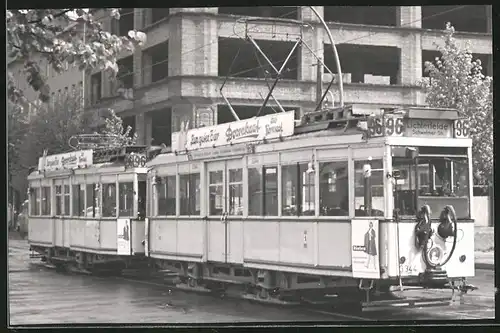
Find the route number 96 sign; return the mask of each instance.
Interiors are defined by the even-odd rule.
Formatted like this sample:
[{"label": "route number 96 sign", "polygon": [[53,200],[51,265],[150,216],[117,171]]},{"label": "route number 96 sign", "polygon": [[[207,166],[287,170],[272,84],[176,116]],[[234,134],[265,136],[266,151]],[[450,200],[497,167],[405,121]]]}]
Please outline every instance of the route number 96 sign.
[{"label": "route number 96 sign", "polygon": [[126,168],[130,168],[145,167],[146,165],[146,156],[144,155],[132,153],[125,157],[125,166]]},{"label": "route number 96 sign", "polygon": [[387,116],[385,117],[377,117],[369,118],[368,123],[368,131],[370,137],[393,136],[403,136],[405,129],[405,125],[402,117]]},{"label": "route number 96 sign", "polygon": [[468,120],[466,119],[459,119],[454,121],[454,128],[453,126],[454,132],[454,137],[457,138],[468,138],[470,134],[470,125]]}]

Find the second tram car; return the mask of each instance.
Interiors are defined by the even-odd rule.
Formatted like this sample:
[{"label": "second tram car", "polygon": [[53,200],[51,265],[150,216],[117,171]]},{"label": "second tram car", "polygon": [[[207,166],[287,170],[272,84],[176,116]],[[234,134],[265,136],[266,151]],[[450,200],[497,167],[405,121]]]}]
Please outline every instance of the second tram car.
[{"label": "second tram car", "polygon": [[[457,110],[421,108],[382,111],[377,115],[367,117],[355,116],[352,105],[305,114],[298,124],[292,111],[175,133],[172,152],[158,154],[149,160],[146,150],[124,148],[101,164],[95,157],[96,151],[79,151],[64,155],[42,157],[38,170],[30,175],[29,241],[32,249],[44,255],[49,262],[76,266],[87,270],[100,266],[122,268],[145,262],[157,270],[177,271],[183,288],[208,291],[243,288],[244,297],[273,302],[301,302],[336,294],[339,299],[360,302],[367,296],[388,292],[391,286],[409,285],[467,290],[466,278],[474,275],[474,222],[471,218],[472,180],[471,147],[467,121],[459,118]],[[135,166],[124,161],[140,161]]]}]

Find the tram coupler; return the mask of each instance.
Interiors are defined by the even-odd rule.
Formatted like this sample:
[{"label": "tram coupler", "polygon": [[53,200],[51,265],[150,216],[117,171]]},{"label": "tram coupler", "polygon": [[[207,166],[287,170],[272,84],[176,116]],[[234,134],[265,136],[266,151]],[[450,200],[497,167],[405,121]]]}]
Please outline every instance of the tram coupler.
[{"label": "tram coupler", "polygon": [[446,285],[449,280],[448,276],[446,271],[441,269],[442,268],[427,268],[424,273],[423,272],[420,276],[420,284],[423,286],[428,288],[443,287]]}]

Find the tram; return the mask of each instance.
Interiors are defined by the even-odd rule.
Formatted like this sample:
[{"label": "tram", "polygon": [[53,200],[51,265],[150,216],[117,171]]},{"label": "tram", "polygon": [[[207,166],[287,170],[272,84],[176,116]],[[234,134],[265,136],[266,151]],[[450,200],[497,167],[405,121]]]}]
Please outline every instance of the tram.
[{"label": "tram", "polygon": [[[277,303],[293,303],[334,294],[340,299],[363,302],[365,295],[389,293],[391,286],[413,286],[467,290],[466,278],[474,276],[474,223],[470,215],[472,194],[471,139],[467,138],[468,124],[456,111],[425,108],[383,110],[376,116],[356,116],[353,106],[306,113],[298,123],[292,111],[175,133],[172,151],[147,155],[147,147],[123,147],[110,156],[109,149],[76,151],[68,154],[41,157],[38,170],[30,175],[29,243],[32,249],[42,254],[50,264],[71,265],[87,271],[112,268],[118,270],[145,262],[157,271],[173,271],[179,274],[179,287],[200,291],[225,291],[240,287],[245,298]],[[103,163],[95,156],[107,153]]]}]

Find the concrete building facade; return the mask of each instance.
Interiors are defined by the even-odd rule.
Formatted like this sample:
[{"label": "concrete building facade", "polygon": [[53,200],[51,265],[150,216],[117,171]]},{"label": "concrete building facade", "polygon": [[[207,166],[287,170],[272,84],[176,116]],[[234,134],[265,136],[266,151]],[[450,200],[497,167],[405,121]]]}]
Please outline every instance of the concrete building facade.
[{"label": "concrete building facade", "polygon": [[[308,7],[229,7],[152,9],[148,8],[123,9],[120,21],[104,17],[102,21],[105,28],[121,34],[133,28],[147,33],[147,43],[131,55],[126,53],[118,61],[120,83],[112,82],[108,73],[95,71],[81,83],[86,99],[86,111],[97,115],[96,122],[104,109],[112,108],[137,132],[140,144],[170,144],[171,133],[179,130],[180,122],[190,120],[190,127],[220,123],[233,120],[219,91],[228,76],[223,90],[241,119],[255,116],[274,77],[269,67],[259,68],[265,62],[244,39],[245,23],[238,19],[248,16],[302,20],[312,27],[302,27],[284,22],[270,22],[248,23],[252,36],[275,64],[279,67],[302,29],[302,38],[321,57],[332,71],[337,72],[328,37],[318,19]],[[354,7],[328,6],[315,8],[328,24],[338,49],[343,73],[345,103],[361,105],[369,110],[384,107],[425,105],[425,97],[417,84],[424,77],[423,64],[437,56],[437,51],[446,22],[451,22],[457,30],[456,38],[463,43],[468,42],[474,55],[482,60],[485,74],[492,75],[492,29],[491,6],[446,6]],[[293,54],[281,80],[274,91],[274,97],[288,110],[308,111],[315,106],[317,73],[316,60],[307,48],[299,46]],[[50,78],[57,95],[60,83],[69,87],[80,84],[82,75],[68,73],[66,77]],[[265,113],[273,112],[276,103],[271,99]],[[331,89],[338,101],[338,90],[335,84]],[[325,90],[329,80],[325,73],[323,82]]]}]

